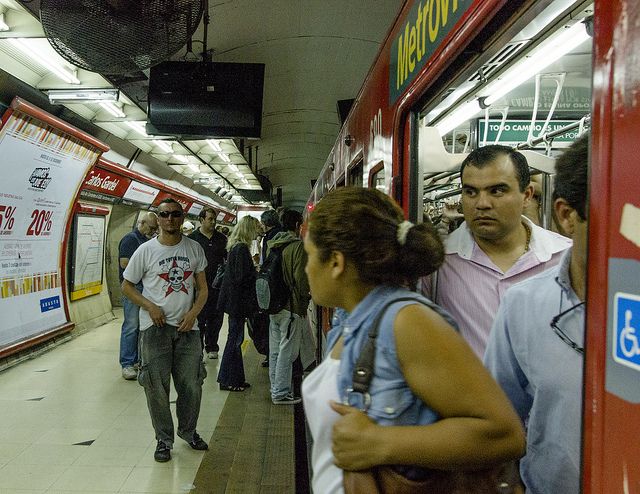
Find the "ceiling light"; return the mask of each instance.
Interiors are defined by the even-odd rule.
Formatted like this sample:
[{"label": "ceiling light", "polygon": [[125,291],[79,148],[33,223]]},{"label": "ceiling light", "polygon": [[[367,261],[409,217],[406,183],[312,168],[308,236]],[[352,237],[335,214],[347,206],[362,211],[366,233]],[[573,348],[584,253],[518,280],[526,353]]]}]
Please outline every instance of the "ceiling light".
[{"label": "ceiling light", "polygon": [[189,163],[188,162],[188,158],[182,155],[174,155],[173,157],[179,161],[185,164]]},{"label": "ceiling light", "polygon": [[488,84],[480,93],[484,97],[483,104],[490,105],[522,84],[571,51],[590,38],[582,22],[578,22],[570,27],[564,26],[529,52],[526,56],[514,64],[497,79]]},{"label": "ceiling light", "polygon": [[236,172],[236,173],[239,172],[239,168],[235,165],[233,164],[229,164],[228,167],[231,171]]},{"label": "ceiling light", "polygon": [[113,102],[107,101],[105,102],[99,102],[98,104],[109,113],[115,117],[122,118],[126,117],[126,115],[119,106],[118,106]]},{"label": "ceiling light", "polygon": [[125,121],[124,123],[133,130],[138,133],[144,136],[149,136],[146,132],[145,123],[137,121]]},{"label": "ceiling light", "polygon": [[49,100],[52,104],[73,103],[83,103],[92,102],[96,103],[101,102],[115,102],[119,100],[119,89],[73,89],[71,90],[49,90],[48,93]]},{"label": "ceiling light", "polygon": [[482,110],[478,101],[474,99],[463,104],[437,123],[435,126],[438,130],[441,136],[445,135],[449,132],[468,120]]},{"label": "ceiling light", "polygon": [[29,45],[24,38],[7,38],[10,43],[16,48],[35,61],[52,72],[67,83],[74,84],[80,84],[80,81],[77,77],[77,70],[71,70],[58,64],[53,60],[45,56],[40,54]]},{"label": "ceiling light", "polygon": [[173,151],[171,144],[165,141],[155,139],[151,141],[164,151],[168,153],[172,153]]},{"label": "ceiling light", "polygon": [[206,141],[209,145],[212,148],[217,152],[221,152],[222,150],[221,146],[219,144],[216,140],[212,139],[207,139]]},{"label": "ceiling light", "polygon": [[199,166],[193,163],[188,163],[188,166],[193,172],[198,173],[200,172],[200,170]]},{"label": "ceiling light", "polygon": [[5,19],[5,15],[4,13],[0,13],[0,31],[4,32],[5,31],[9,31],[10,29],[10,27],[6,23]]},{"label": "ceiling light", "polygon": [[224,153],[220,152],[219,151],[218,155],[223,161],[227,163],[231,163],[231,161],[228,155]]}]

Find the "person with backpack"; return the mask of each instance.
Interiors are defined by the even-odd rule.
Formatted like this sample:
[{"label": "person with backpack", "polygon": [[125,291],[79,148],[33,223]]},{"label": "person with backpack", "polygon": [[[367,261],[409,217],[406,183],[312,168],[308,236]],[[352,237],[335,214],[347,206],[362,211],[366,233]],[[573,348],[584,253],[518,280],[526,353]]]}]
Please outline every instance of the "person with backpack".
[{"label": "person with backpack", "polygon": [[[292,366],[299,353],[302,336],[306,322],[305,316],[310,298],[308,281],[305,271],[307,258],[300,235],[300,229],[303,221],[302,214],[294,210],[284,210],[282,217],[283,231],[274,236],[268,243],[269,252],[258,276],[256,287],[259,306],[270,314],[269,339],[269,372],[272,402],[276,405],[293,405],[301,402],[301,398],[294,396],[292,385]],[[268,288],[268,302],[265,302],[265,292]]]}]

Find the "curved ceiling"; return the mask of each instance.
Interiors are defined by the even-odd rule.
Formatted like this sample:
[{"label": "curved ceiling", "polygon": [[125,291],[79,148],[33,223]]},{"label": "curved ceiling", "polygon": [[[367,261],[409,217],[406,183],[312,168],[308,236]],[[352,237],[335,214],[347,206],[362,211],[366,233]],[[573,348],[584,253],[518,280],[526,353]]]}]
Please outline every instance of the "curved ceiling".
[{"label": "curved ceiling", "polygon": [[[274,189],[282,187],[282,205],[299,209],[305,205],[311,191],[311,181],[317,177],[335,141],[340,125],[337,109],[337,100],[355,98],[387,32],[402,4],[403,0],[209,0],[210,21],[206,45],[214,61],[265,63],[265,75],[261,140],[236,141],[237,146],[254,170],[270,179]],[[142,110],[146,112],[146,94],[148,70],[144,73],[104,76]],[[176,60],[197,60],[202,58],[204,27],[200,25],[194,36],[193,53],[184,49],[172,58]],[[17,2],[37,16],[39,0]]]}]

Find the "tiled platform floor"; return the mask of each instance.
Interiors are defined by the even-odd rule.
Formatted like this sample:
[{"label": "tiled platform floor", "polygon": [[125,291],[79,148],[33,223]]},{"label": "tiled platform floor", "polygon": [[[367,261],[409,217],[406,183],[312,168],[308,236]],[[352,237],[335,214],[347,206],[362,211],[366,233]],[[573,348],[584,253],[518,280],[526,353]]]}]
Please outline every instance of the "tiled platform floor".
[{"label": "tiled platform floor", "polygon": [[[44,354],[0,373],[0,494],[139,493],[181,493],[190,491],[204,453],[193,450],[177,437],[170,463],[158,464],[153,459],[156,442],[147,409],[143,388],[134,381],[126,381],[121,378],[118,354],[121,319],[116,319]],[[205,381],[198,431],[205,440],[209,442],[229,393],[219,391],[216,381],[218,360],[207,360],[208,377]],[[226,336],[226,323],[220,335],[223,348]]]}]

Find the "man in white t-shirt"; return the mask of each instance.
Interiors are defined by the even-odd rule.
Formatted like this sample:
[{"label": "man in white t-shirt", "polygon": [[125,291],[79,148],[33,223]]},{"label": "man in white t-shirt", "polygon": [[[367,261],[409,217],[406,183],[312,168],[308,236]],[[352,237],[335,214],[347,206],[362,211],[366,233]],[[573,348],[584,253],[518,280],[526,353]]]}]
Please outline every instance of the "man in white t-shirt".
[{"label": "man in white t-shirt", "polygon": [[[184,214],[181,205],[173,199],[165,199],[159,205],[157,214],[160,234],[139,247],[132,256],[123,274],[122,288],[124,295],[140,307],[140,348],[141,366],[138,378],[140,384],[144,387],[150,414],[158,443],[154,455],[156,462],[170,461],[174,437],[174,427],[169,403],[170,381],[172,374],[177,393],[176,408],[178,423],[177,434],[197,450],[207,450],[209,445],[195,432],[199,414],[203,382],[206,374],[201,355],[202,350],[197,323],[197,316],[206,303],[208,293],[205,272],[207,263],[203,249],[197,242],[182,235],[181,228]],[[134,286],[142,280],[144,288],[141,294]]]}]

